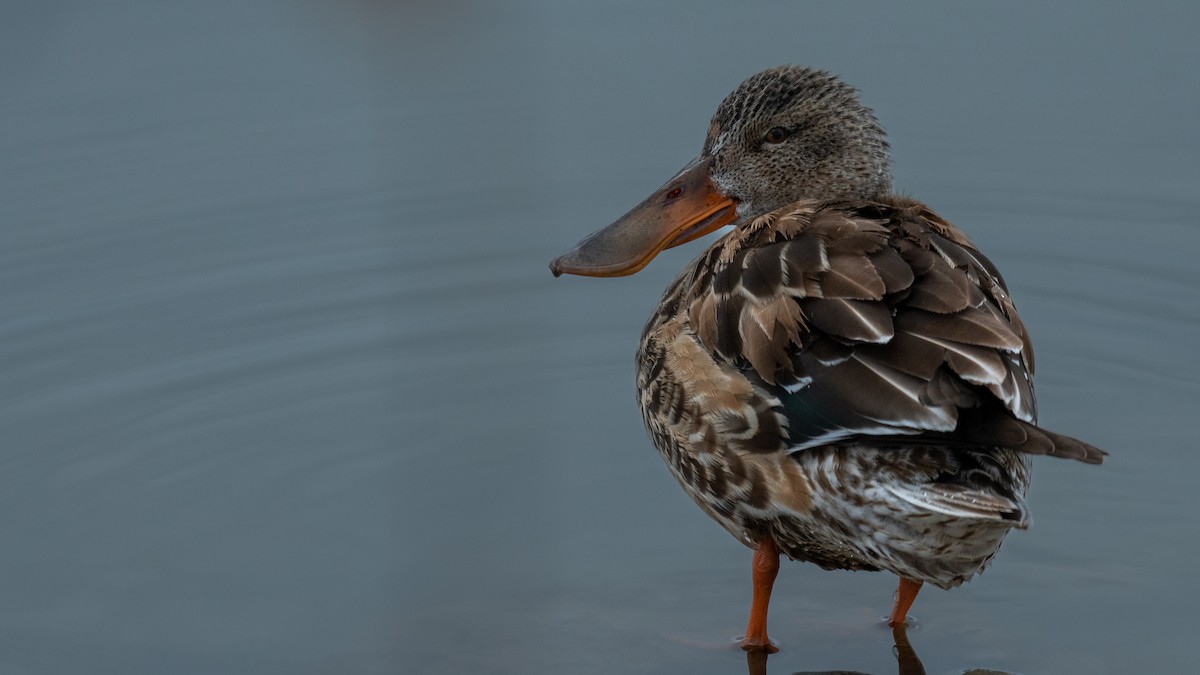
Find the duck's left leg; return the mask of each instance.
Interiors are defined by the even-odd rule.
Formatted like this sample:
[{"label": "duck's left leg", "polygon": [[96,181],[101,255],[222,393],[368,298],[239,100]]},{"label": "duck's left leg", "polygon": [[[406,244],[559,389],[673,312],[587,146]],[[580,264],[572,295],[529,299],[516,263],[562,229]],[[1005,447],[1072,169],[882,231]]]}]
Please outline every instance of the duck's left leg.
[{"label": "duck's left leg", "polygon": [[779,650],[768,639],[766,628],[769,600],[779,567],[779,552],[771,535],[767,534],[759,538],[753,559],[753,594],[751,611],[745,636],[740,644],[745,651],[764,651],[772,654]]},{"label": "duck's left leg", "polygon": [[888,625],[894,628],[905,623],[907,614],[924,582],[918,581],[901,576],[893,609],[889,618]]}]

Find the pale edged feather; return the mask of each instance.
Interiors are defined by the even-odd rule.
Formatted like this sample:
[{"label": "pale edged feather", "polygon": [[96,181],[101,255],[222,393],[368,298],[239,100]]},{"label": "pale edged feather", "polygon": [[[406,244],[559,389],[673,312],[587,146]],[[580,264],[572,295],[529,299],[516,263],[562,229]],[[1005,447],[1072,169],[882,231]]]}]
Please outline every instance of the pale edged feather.
[{"label": "pale edged feather", "polygon": [[884,488],[896,497],[917,508],[957,518],[989,521],[1024,530],[1030,525],[1029,509],[1019,495],[1003,495],[994,491],[975,489],[961,485],[941,483],[925,483],[920,485],[902,484],[888,484]]},{"label": "pale edged feather", "polygon": [[880,302],[840,298],[804,301],[803,306],[812,326],[829,334],[855,342],[874,343],[887,343],[895,334],[891,311],[886,305]]}]

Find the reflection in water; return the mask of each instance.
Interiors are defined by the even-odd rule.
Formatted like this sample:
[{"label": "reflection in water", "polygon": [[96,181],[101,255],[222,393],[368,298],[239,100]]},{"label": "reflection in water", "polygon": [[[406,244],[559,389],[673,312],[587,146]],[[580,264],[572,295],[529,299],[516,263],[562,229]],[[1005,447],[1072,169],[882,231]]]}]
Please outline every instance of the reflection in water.
[{"label": "reflection in water", "polygon": [[907,627],[904,623],[893,628],[894,647],[893,651],[898,663],[898,672],[902,675],[925,675],[925,671],[914,649],[909,642],[906,631]]},{"label": "reflection in water", "polygon": [[[897,675],[925,675],[926,671],[909,640],[906,631],[906,626],[893,627],[893,655],[897,658]],[[766,675],[769,654],[764,651],[747,652],[748,675]],[[867,675],[860,671],[839,670],[835,671],[806,671],[793,673],[792,675]],[[991,669],[970,669],[964,671],[964,675],[976,674],[1001,675],[1013,675],[1007,672]]]}]

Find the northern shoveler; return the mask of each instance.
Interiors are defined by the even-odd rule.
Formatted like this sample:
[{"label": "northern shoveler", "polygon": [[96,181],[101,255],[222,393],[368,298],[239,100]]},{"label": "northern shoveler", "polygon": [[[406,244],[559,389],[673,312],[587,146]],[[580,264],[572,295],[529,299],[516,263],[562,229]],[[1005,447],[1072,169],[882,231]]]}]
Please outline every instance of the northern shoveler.
[{"label": "northern shoveler", "polygon": [[700,155],[639,206],[550,263],[555,275],[619,276],[637,272],[663,249],[683,244],[731,223],[734,228],[705,251],[671,283],[644,331],[637,360],[637,384],[645,426],[674,476],[699,507],[753,550],[753,601],[743,648],[775,652],[766,632],[767,608],[781,553],[828,569],[887,570],[901,577],[889,624],[900,625],[924,581],[948,589],[969,580],[990,562],[1008,531],[1030,523],[1024,496],[1030,477],[1029,455],[1044,454],[1098,464],[1106,453],[1088,444],[1036,427],[1032,345],[1000,274],[959,229],[918,201],[892,193],[889,144],[872,111],[859,102],[856,90],[825,71],[787,65],[752,75],[719,104]]}]

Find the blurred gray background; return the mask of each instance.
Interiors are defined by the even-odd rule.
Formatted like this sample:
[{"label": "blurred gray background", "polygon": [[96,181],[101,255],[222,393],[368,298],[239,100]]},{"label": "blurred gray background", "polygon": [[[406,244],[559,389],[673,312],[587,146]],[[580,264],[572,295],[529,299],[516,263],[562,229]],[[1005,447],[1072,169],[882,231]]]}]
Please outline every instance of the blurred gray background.
[{"label": "blurred gray background", "polygon": [[[632,360],[640,328],[666,283],[704,244],[669,251],[636,277],[615,280],[551,279],[548,259],[634,205],[699,151],[709,116],[725,94],[751,73],[784,62],[826,67],[858,87],[892,135],[898,185],[965,229],[1004,272],[1036,344],[1042,423],[1111,450],[1103,467],[1039,459],[1031,495],[1035,527],[1012,536],[988,573],[951,594],[929,588],[918,601],[912,641],[930,674],[982,666],[1023,673],[1187,672],[1194,669],[1200,530],[1193,421],[1200,388],[1200,234],[1197,6],[1187,3],[736,3],[716,9],[689,2],[161,2],[120,0],[105,3],[8,1],[0,16],[0,673],[733,673],[746,666],[730,639],[741,631],[749,599],[749,553],[689,503],[645,438],[634,403]],[[881,626],[895,579],[785,563],[772,607],[773,673],[834,669],[895,673],[890,634]]]}]

